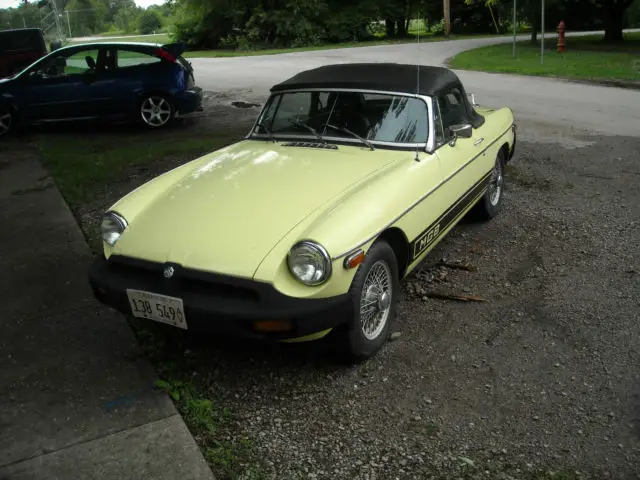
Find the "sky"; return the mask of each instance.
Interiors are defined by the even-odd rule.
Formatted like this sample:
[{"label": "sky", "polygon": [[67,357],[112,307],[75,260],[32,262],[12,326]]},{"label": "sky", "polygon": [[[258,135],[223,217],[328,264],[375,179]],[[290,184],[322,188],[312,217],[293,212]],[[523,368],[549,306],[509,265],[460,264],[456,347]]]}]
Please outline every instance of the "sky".
[{"label": "sky", "polygon": [[[135,3],[139,6],[145,8],[153,4],[160,4],[164,2],[161,0],[135,0]],[[17,7],[19,4],[20,0],[0,0],[0,9],[4,8]]]}]

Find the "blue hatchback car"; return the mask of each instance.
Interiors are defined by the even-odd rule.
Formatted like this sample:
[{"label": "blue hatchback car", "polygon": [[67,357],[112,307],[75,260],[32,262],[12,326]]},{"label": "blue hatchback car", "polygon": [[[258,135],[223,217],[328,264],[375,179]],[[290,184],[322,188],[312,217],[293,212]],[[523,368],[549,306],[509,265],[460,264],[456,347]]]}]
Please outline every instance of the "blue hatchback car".
[{"label": "blue hatchback car", "polygon": [[176,116],[201,110],[202,89],[195,85],[194,73],[191,64],[181,56],[185,48],[184,44],[177,43],[166,45],[115,42],[83,44],[61,48],[40,59],[12,77],[0,80],[0,137],[7,134],[17,125],[31,125],[48,122],[97,119],[138,121],[152,128],[164,127]]}]

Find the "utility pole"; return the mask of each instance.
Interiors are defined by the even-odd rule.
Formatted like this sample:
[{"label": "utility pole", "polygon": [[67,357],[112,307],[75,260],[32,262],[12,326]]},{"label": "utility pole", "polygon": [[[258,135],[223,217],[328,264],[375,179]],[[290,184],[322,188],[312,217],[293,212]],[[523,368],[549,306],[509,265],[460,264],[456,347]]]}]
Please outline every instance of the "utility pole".
[{"label": "utility pole", "polygon": [[71,29],[69,15],[69,10],[66,10],[66,14],[68,25],[69,34],[69,38],[72,38],[72,34]]},{"label": "utility pole", "polygon": [[544,21],[545,5],[545,0],[541,0],[541,54],[541,64],[545,63],[544,62],[544,46],[545,42],[544,41],[545,25]]},{"label": "utility pole", "polygon": [[513,3],[513,56],[516,57],[516,0],[514,0]]},{"label": "utility pole", "polygon": [[444,20],[444,32],[445,36],[449,36],[451,28],[450,21],[450,0],[443,0]]}]

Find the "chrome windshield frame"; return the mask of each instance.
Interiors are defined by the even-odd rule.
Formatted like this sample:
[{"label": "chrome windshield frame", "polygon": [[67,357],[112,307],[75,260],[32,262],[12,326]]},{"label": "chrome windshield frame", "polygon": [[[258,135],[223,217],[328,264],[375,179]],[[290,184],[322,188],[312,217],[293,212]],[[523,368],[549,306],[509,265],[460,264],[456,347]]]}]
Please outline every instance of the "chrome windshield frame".
[{"label": "chrome windshield frame", "polygon": [[[351,92],[400,96],[414,98],[418,99],[424,102],[427,109],[427,141],[416,143],[404,143],[380,141],[368,139],[368,141],[376,147],[404,150],[420,150],[430,153],[435,150],[435,145],[433,121],[433,104],[432,97],[413,93],[367,89],[335,88],[302,88],[298,89],[289,89],[272,92],[267,99],[245,138],[245,139],[272,140],[272,138],[283,141],[291,140],[308,141],[318,140],[311,134],[275,134],[271,135],[254,132],[259,122],[274,97],[283,94],[290,93],[313,92]],[[339,143],[357,146],[363,144],[355,138],[330,136],[324,135],[323,139],[331,143]]]}]

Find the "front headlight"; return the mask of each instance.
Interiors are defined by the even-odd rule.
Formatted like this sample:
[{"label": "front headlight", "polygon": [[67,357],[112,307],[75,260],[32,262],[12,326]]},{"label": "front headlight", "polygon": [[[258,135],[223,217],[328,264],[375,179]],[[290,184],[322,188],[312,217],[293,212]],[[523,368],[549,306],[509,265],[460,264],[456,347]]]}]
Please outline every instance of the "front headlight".
[{"label": "front headlight", "polygon": [[302,241],[293,246],[288,255],[288,262],[289,270],[297,280],[306,285],[311,286],[319,285],[326,281],[331,274],[331,259],[325,248],[316,243],[309,241]]},{"label": "front headlight", "polygon": [[116,243],[127,226],[126,220],[121,216],[114,212],[108,212],[102,217],[101,228],[101,234],[103,241],[112,246]]}]

